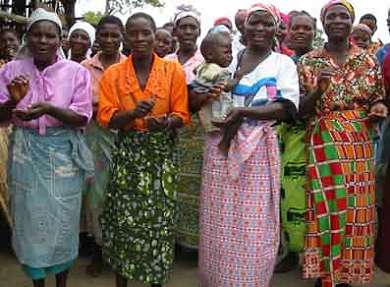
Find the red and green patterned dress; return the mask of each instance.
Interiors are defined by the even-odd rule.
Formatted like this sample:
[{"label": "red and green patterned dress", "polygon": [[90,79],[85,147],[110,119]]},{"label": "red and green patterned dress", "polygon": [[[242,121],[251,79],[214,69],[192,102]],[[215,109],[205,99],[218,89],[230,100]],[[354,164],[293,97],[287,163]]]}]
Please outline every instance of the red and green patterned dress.
[{"label": "red and green patterned dress", "polygon": [[334,286],[338,283],[369,283],[373,277],[374,259],[374,245],[376,225],[374,157],[372,139],[374,127],[368,118],[368,112],[371,106],[384,98],[384,87],[379,65],[373,56],[356,47],[351,47],[347,60],[343,66],[337,65],[325,48],[312,51],[300,59],[298,68],[302,82],[307,77],[316,77],[323,68],[329,67],[334,69],[336,73],[332,78],[330,87],[317,104],[316,113],[311,123],[307,137],[308,181],[308,194],[307,231],[305,238],[305,246],[303,271],[305,278],[321,278],[323,287]]}]

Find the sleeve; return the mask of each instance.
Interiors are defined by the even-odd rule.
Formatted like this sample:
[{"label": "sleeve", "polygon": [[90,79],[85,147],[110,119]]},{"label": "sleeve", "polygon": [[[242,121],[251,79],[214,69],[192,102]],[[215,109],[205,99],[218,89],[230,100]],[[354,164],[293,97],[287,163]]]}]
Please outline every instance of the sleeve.
[{"label": "sleeve", "polygon": [[72,101],[69,107],[69,109],[80,115],[85,116],[89,121],[92,116],[92,95],[91,78],[89,72],[81,66],[76,75]]},{"label": "sleeve", "polygon": [[2,104],[8,101],[8,100],[10,96],[8,91],[7,86],[11,81],[10,70],[10,64],[7,64],[0,68],[0,103]]},{"label": "sleeve", "polygon": [[99,83],[99,96],[98,111],[97,118],[100,124],[104,127],[108,127],[109,124],[114,114],[120,110],[119,102],[117,96],[113,92],[111,88],[112,79],[110,69],[108,69],[103,75]]},{"label": "sleeve", "polygon": [[299,100],[300,96],[298,75],[297,68],[293,60],[284,56],[280,71],[279,72],[277,84],[277,89],[280,93],[280,95],[283,100],[287,100],[291,102],[295,107],[297,111],[299,107]]},{"label": "sleeve", "polygon": [[186,82],[186,77],[184,71],[180,65],[174,62],[174,66],[171,84],[170,99],[170,106],[171,114],[175,115],[181,118],[184,124],[189,123],[190,121],[189,104],[187,83]]},{"label": "sleeve", "polygon": [[368,64],[369,69],[367,74],[366,85],[368,93],[368,102],[372,105],[378,102],[385,101],[385,93],[384,76],[380,65],[375,57],[371,55],[367,54],[367,58]]}]

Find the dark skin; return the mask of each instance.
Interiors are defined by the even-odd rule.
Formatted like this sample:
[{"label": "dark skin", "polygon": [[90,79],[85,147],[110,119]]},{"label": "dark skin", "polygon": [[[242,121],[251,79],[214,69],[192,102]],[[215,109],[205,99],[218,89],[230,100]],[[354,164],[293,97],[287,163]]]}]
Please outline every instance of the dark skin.
[{"label": "dark skin", "polygon": [[121,43],[123,40],[122,28],[115,24],[111,24],[107,23],[102,26],[99,30],[97,34],[97,42],[99,43],[101,52],[99,56],[99,59],[105,69],[114,64],[118,62],[120,58],[120,54],[119,50]]},{"label": "dark skin", "polygon": [[372,33],[373,32],[371,36],[373,36],[375,33],[377,29],[377,26],[376,21],[375,21],[372,19],[363,19],[359,22],[366,25],[371,29]]},{"label": "dark skin", "polygon": [[92,44],[86,31],[80,29],[76,29],[78,30],[73,31],[69,39],[69,43],[71,51],[71,60],[80,63],[84,60],[86,59],[86,55],[88,50],[91,46]]},{"label": "dark skin", "polygon": [[[29,77],[22,75],[15,78],[7,87],[10,97],[8,101],[0,106],[0,121],[9,121],[13,115],[24,121],[28,121],[37,119],[44,115],[48,115],[53,117],[62,122],[66,125],[75,128],[85,126],[87,122],[87,118],[78,114],[71,110],[57,107],[52,105],[48,102],[35,103],[25,110],[16,109],[17,104],[26,96],[29,90]],[[57,58],[57,51],[60,45],[60,40],[59,29],[54,23],[47,21],[41,21],[34,24],[28,32],[27,37],[28,46],[34,58],[34,63],[37,68],[42,71],[54,63]]]},{"label": "dark skin", "polygon": [[[132,51],[132,55],[133,63],[139,85],[142,90],[146,88],[148,80],[154,61],[153,51],[155,39],[155,31],[149,20],[142,17],[132,19],[126,26],[126,31]],[[145,118],[152,110],[155,104],[156,95],[152,98],[138,102],[137,106],[134,110],[119,112],[113,116],[108,127],[115,129],[122,129],[136,119],[141,118]],[[149,130],[166,130],[174,133],[175,130],[183,125],[182,120],[176,116],[170,115],[169,116],[153,117],[148,117],[147,120],[147,125]]]},{"label": "dark skin", "polygon": [[[29,90],[29,79],[25,76],[17,76],[7,87],[10,97],[9,101],[0,106],[0,113],[10,120],[12,115],[14,115],[23,121],[28,121],[39,118],[44,115],[49,115],[57,119],[66,125],[72,127],[86,126],[87,120],[84,116],[81,116],[70,110],[56,107],[47,102],[38,103],[34,104],[26,110],[19,110],[15,109],[17,105],[27,94]],[[47,21],[40,21],[32,25],[27,34],[27,44],[33,56],[36,67],[41,71],[53,64],[57,58],[57,51],[61,44],[61,39],[60,30],[55,23]],[[56,287],[66,287],[68,270],[56,275]],[[33,285],[37,287],[45,287],[45,280],[34,280]]]},{"label": "dark skin", "polygon": [[305,54],[311,50],[314,37],[316,32],[313,21],[309,16],[303,15],[292,17],[288,32],[291,45],[297,56],[301,56]]},{"label": "dark skin", "polygon": [[62,48],[65,53],[68,53],[70,46],[68,38],[68,33],[69,31],[65,29],[63,29],[62,33],[62,37],[61,44]]},{"label": "dark skin", "polygon": [[179,49],[177,53],[180,64],[185,64],[188,60],[194,56],[197,50],[197,46],[196,44],[197,40],[200,35],[200,28],[199,23],[194,17],[188,16],[178,21],[178,22],[175,28],[174,35],[178,38],[179,44]]},{"label": "dark skin", "polygon": [[356,30],[351,33],[351,39],[354,44],[363,49],[368,49],[369,46],[371,42],[371,35],[365,31],[361,30]]},{"label": "dark skin", "polygon": [[[352,26],[352,19],[348,10],[343,5],[334,5],[327,10],[324,23],[325,31],[328,37],[328,41],[326,48],[329,53],[341,69],[346,62],[349,54],[349,36]],[[317,78],[307,78],[303,80],[303,86],[307,92],[306,96],[301,98],[300,107],[299,111],[301,115],[311,115],[315,113],[315,107],[317,102],[328,89],[331,83],[331,78],[335,75],[336,71],[332,68],[326,68],[320,72]],[[387,107],[382,103],[376,103],[370,108],[369,117],[375,119],[382,118],[387,116]]]},{"label": "dark skin", "polygon": [[[251,14],[246,23],[245,29],[248,37],[248,44],[247,48],[243,54],[240,64],[235,75],[235,78],[240,78],[247,73],[251,71],[269,56],[272,50],[272,40],[276,32],[276,23],[270,14],[266,12],[256,12]],[[227,153],[229,149],[231,140],[233,139],[239,128],[244,117],[247,118],[259,120],[286,120],[289,116],[283,104],[278,102],[258,107],[237,107],[233,108],[227,117],[224,122],[214,123],[219,127],[223,129],[223,137],[218,147],[225,153]]]},{"label": "dark skin", "polygon": [[20,41],[16,33],[14,33],[10,31],[6,31],[0,34],[0,58],[5,60],[7,61],[11,61],[16,55],[16,53],[20,45]]},{"label": "dark skin", "polygon": [[159,29],[156,31],[155,38],[155,46],[154,50],[157,55],[162,58],[163,58],[168,54],[171,52],[173,39],[172,35],[170,34],[168,30],[163,29]]}]

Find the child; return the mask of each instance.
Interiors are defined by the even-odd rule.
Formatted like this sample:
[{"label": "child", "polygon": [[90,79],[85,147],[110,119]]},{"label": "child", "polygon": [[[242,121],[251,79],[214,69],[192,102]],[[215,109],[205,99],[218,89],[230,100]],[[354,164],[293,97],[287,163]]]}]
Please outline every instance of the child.
[{"label": "child", "polygon": [[367,50],[369,47],[371,43],[372,30],[366,25],[364,24],[359,24],[355,26],[354,26],[351,33],[351,39],[352,43],[361,48],[365,50]]},{"label": "child", "polygon": [[170,32],[167,30],[163,28],[158,28],[155,34],[155,46],[154,50],[157,55],[163,59],[166,55],[171,53],[172,48],[173,38]]},{"label": "child", "polygon": [[203,106],[199,113],[201,122],[207,134],[208,133],[221,130],[212,123],[214,122],[218,122],[223,120],[231,105],[231,96],[229,93],[233,86],[230,73],[227,68],[230,64],[232,60],[232,41],[230,33],[220,29],[212,28],[203,40],[200,49],[206,63],[201,64],[196,70],[196,80],[190,85],[199,93],[207,93],[210,88],[219,83],[223,83],[225,87],[223,92],[219,98],[215,99],[210,99],[209,97],[207,104]]}]

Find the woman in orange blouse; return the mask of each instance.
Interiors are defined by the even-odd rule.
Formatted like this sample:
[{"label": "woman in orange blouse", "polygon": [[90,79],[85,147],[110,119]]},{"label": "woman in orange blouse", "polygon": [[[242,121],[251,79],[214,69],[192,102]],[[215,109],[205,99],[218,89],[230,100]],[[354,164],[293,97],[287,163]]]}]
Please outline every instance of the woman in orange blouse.
[{"label": "woman in orange blouse", "polygon": [[154,286],[160,286],[168,281],[168,275],[172,265],[174,256],[174,224],[176,201],[176,169],[174,137],[176,129],[189,121],[187,86],[184,73],[179,63],[159,58],[153,52],[156,24],[148,14],[136,13],[127,20],[126,31],[131,47],[132,53],[127,60],[111,67],[105,72],[100,83],[100,97],[98,113],[98,120],[103,126],[119,130],[119,141],[113,156],[112,177],[108,188],[104,210],[101,219],[103,238],[103,255],[116,273],[116,287],[127,287],[127,280],[132,279]]}]

